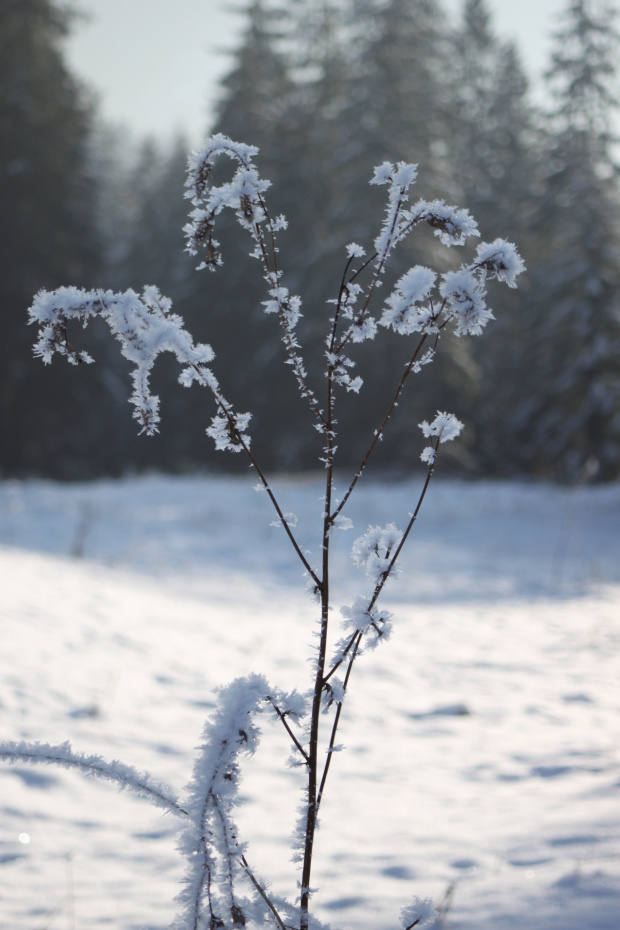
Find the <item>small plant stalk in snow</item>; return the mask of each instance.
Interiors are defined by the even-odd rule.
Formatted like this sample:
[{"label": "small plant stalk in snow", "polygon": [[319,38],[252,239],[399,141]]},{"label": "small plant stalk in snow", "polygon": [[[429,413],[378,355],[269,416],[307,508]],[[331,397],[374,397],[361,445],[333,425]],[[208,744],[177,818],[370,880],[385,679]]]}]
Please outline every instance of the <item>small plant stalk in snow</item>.
[{"label": "small plant stalk in snow", "polygon": [[[172,351],[181,366],[179,381],[188,388],[195,382],[210,391],[216,411],[207,432],[219,450],[244,453],[257,474],[320,603],[319,636],[311,687],[283,695],[258,674],[236,680],[220,691],[217,709],[207,723],[191,779],[181,802],[165,787],[121,764],[74,753],[70,747],[19,743],[0,744],[0,757],[11,762],[44,762],[77,768],[113,781],[167,809],[184,821],[179,848],[187,860],[186,883],[178,898],[180,911],[173,926],[178,930],[227,930],[251,923],[287,930],[306,930],[322,926],[311,912],[311,882],[319,813],[337,743],[338,730],[355,663],[363,651],[389,639],[391,616],[379,603],[423,504],[442,444],[457,437],[463,426],[452,413],[441,412],[419,425],[427,443],[421,454],[427,474],[404,531],[392,524],[369,527],[352,545],[353,560],[366,574],[369,589],[342,608],[343,634],[334,644],[330,623],[331,540],[334,531],[352,526],[344,511],[401,395],[413,375],[434,359],[443,330],[452,326],[457,336],[478,335],[492,316],[485,302],[486,281],[495,278],[513,288],[523,265],[514,246],[501,239],[479,245],[471,260],[439,277],[433,270],[416,264],[399,279],[377,314],[372,308],[396,247],[420,226],[428,226],[446,247],[462,246],[479,232],[470,213],[437,200],[409,203],[409,189],[416,179],[416,165],[382,163],[370,183],[387,187],[386,214],[368,258],[359,244],[350,244],[326,337],[325,394],[321,401],[309,381],[295,329],[301,316],[301,298],[289,293],[278,261],[277,234],[287,227],[284,217],[271,218],[264,198],[270,183],[261,179],[253,160],[258,150],[217,134],[189,158],[187,193],[193,207],[186,230],[189,253],[204,255],[199,267],[214,270],[223,263],[215,233],[218,216],[230,208],[252,241],[252,256],[259,261],[266,284],[265,311],[277,318],[286,354],[302,399],[309,407],[322,440],[321,460],[325,468],[324,506],[318,537],[319,564],[314,566],[297,541],[294,516],[285,513],[250,447],[250,413],[234,411],[210,366],[215,357],[211,347],[195,343],[156,286],[146,286],[141,294],[67,288],[37,294],[29,318],[40,327],[35,353],[47,363],[58,353],[75,365],[93,361],[69,342],[68,327],[75,321],[85,324],[94,316],[104,320],[134,368],[131,401],[142,432],[151,435],[159,429],[159,399],[150,393],[149,374],[159,353]],[[234,820],[242,756],[254,753],[260,735],[256,715],[266,712],[282,725],[293,745],[294,760],[304,774],[303,801],[293,851],[302,872],[296,905],[271,893],[250,866]],[[355,345],[376,337],[383,327],[410,340],[410,357],[386,410],[340,501],[334,499],[334,472],[337,450],[337,402],[340,389],[359,393],[363,379],[351,375]],[[404,930],[429,927],[437,915],[430,901],[416,899],[400,913]],[[219,156],[229,157],[236,166],[231,181],[215,186],[211,168]]]}]

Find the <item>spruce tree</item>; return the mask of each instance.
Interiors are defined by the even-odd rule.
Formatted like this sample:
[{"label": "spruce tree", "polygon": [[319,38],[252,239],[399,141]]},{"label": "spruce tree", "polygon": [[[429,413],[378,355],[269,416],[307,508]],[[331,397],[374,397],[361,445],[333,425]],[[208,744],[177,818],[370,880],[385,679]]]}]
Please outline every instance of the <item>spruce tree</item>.
[{"label": "spruce tree", "polygon": [[[341,118],[349,139],[345,191],[366,188],[374,166],[383,162],[413,161],[420,164],[416,195],[428,199],[438,197],[452,201],[455,193],[451,178],[449,135],[451,61],[447,14],[442,4],[436,0],[358,0],[354,5],[358,27],[346,103]],[[401,465],[412,460],[411,425],[426,416],[430,396],[468,420],[476,390],[476,370],[465,341],[442,335],[437,362],[420,372],[409,395],[404,399],[381,449],[385,464],[400,459]],[[363,345],[359,364],[361,375],[373,376],[377,387],[372,398],[366,398],[375,416],[383,403],[381,386],[393,369],[403,364],[401,344],[387,342],[371,360]],[[343,221],[364,246],[371,245],[373,232],[367,218],[376,216],[381,206],[358,195],[347,197],[347,209],[343,211]],[[419,236],[412,247],[402,249],[395,259],[395,273],[402,274],[412,265],[432,263],[436,254],[436,240],[431,236]]]},{"label": "spruce tree", "polygon": [[530,270],[531,290],[521,346],[521,384],[517,403],[509,419],[512,460],[522,468],[571,481],[597,470],[600,478],[611,478],[620,474],[620,199],[611,125],[618,106],[616,64],[620,47],[614,12],[606,0],[570,0],[557,33],[548,80],[554,103],[548,117],[548,132],[540,169],[541,189],[533,222],[538,248],[537,259]]},{"label": "spruce tree", "polygon": [[[453,34],[452,54],[449,145],[456,198],[467,205],[476,217],[483,237],[491,242],[509,224],[528,267],[534,262],[537,249],[532,237],[531,220],[538,191],[535,183],[536,155],[539,140],[535,112],[529,99],[528,83],[515,44],[501,41],[494,30],[487,0],[464,0],[462,19]],[[480,390],[474,406],[476,466],[484,470],[500,471],[510,465],[505,460],[507,415],[519,403],[522,387],[523,342],[528,336],[522,325],[527,316],[528,288],[527,281],[518,292],[493,289],[493,305],[498,315],[474,347],[474,358],[481,371]]]},{"label": "spruce tree", "polygon": [[281,135],[286,127],[285,120],[292,88],[288,59],[282,45],[284,34],[281,24],[284,14],[282,8],[269,5],[263,0],[251,0],[240,13],[246,19],[240,44],[234,55],[231,69],[221,82],[219,103],[216,110],[215,124],[219,130],[234,139],[256,140],[251,143],[260,148],[262,162],[268,172],[274,162],[279,163],[282,142]]},{"label": "spruce tree", "polygon": [[92,109],[87,94],[69,72],[63,60],[62,42],[70,27],[70,15],[49,0],[0,0],[0,308],[2,332],[0,343],[0,467],[2,474],[45,473],[63,477],[87,475],[89,449],[98,442],[99,427],[86,412],[94,394],[104,390],[95,377],[76,380],[73,372],[58,367],[52,374],[38,371],[31,364],[31,335],[27,327],[26,310],[39,287],[53,288],[69,280],[76,283],[92,281],[97,261],[94,185],[88,169]]},{"label": "spruce tree", "polygon": [[528,83],[514,43],[500,41],[493,29],[491,15],[486,0],[465,0],[461,26],[454,32],[451,77],[449,145],[451,163],[458,194],[476,217],[484,235],[489,238],[497,236],[510,215],[511,228],[523,226],[532,191],[530,180],[533,168],[533,159],[529,154],[534,133],[532,108],[528,96]]}]

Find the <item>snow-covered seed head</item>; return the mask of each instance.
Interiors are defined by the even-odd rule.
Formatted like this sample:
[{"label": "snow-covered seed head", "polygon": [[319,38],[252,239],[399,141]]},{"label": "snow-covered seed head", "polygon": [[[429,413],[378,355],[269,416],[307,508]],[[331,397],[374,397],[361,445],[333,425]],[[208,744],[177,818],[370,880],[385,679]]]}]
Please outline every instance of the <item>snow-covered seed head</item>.
[{"label": "snow-covered seed head", "polygon": [[419,427],[427,438],[434,436],[439,437],[439,442],[442,443],[453,440],[459,436],[465,425],[458,420],[454,414],[438,411],[436,418],[429,424],[426,420],[419,424]]},{"label": "snow-covered seed head", "polygon": [[525,270],[525,265],[516,247],[513,243],[498,238],[491,243],[481,243],[476,253],[475,265],[484,270],[499,281],[504,282],[511,288],[516,288],[516,277]]},{"label": "snow-covered seed head", "polygon": [[53,292],[42,291],[37,294],[29,312],[30,322],[40,324],[39,338],[33,352],[49,363],[55,353],[64,355],[73,363],[93,361],[88,354],[72,349],[67,342],[66,326],[71,321],[79,321],[85,326],[91,318],[97,316],[107,323],[112,334],[121,343],[121,354],[135,366],[132,376],[134,390],[130,400],[135,407],[134,415],[147,435],[157,433],[159,423],[159,399],[150,393],[149,373],[161,352],[172,352],[181,364],[187,366],[181,374],[182,382],[187,384],[194,380],[205,382],[209,372],[207,365],[215,356],[209,345],[195,344],[185,328],[182,318],[170,312],[172,305],[170,299],[161,294],[155,286],[147,285],[140,296],[131,289],[123,293],[102,290],[86,291],[71,287],[60,288]]},{"label": "snow-covered seed head", "polygon": [[402,927],[406,930],[425,930],[433,925],[438,917],[438,913],[433,904],[431,899],[424,899],[414,896],[413,900],[411,904],[402,909],[400,916]]},{"label": "snow-covered seed head", "polygon": [[420,455],[420,459],[429,466],[433,465],[436,459],[436,446],[440,443],[450,441],[458,437],[464,426],[453,414],[438,411],[436,418],[429,424],[426,420],[418,425],[426,438],[439,437],[435,446],[427,446]]},{"label": "snow-covered seed head", "polygon": [[351,634],[360,633],[364,639],[366,649],[373,650],[381,642],[386,642],[389,638],[392,629],[391,614],[375,605],[369,608],[367,599],[357,595],[351,607],[346,605],[341,608],[341,613],[343,618],[342,625],[346,635],[337,643],[334,661],[342,661],[346,651],[350,646]]},{"label": "snow-covered seed head", "polygon": [[217,414],[213,417],[210,427],[206,429],[206,434],[215,441],[216,450],[238,452],[243,451],[244,447],[249,447],[251,439],[248,435],[242,432],[247,428],[252,415],[247,412],[242,414],[229,413],[226,417]]},{"label": "snow-covered seed head", "polygon": [[352,547],[352,558],[355,564],[365,570],[367,577],[376,584],[387,571],[394,553],[403,535],[392,522],[384,527],[374,526],[369,526],[367,532],[355,540]]},{"label": "snow-covered seed head", "polygon": [[410,269],[399,279],[393,292],[388,298],[380,320],[380,325],[392,329],[399,334],[406,335],[416,331],[426,331],[433,318],[432,311],[427,308],[422,308],[418,305],[429,297],[436,280],[436,275],[432,270],[424,266],[416,265]]},{"label": "snow-covered seed head", "polygon": [[442,200],[436,200],[428,203],[422,201],[413,208],[412,213],[417,213],[422,207],[423,211],[422,219],[426,221],[443,244],[449,247],[453,245],[463,245],[467,238],[480,235],[476,222],[466,209],[448,205]]},{"label": "snow-covered seed head", "polygon": [[[242,226],[250,232],[259,251],[260,239],[258,227],[267,219],[261,198],[271,183],[260,178],[252,159],[259,152],[256,147],[236,142],[221,134],[210,137],[201,151],[191,153],[188,159],[187,196],[195,206],[184,229],[187,239],[187,251],[194,256],[200,247],[205,247],[206,259],[199,267],[213,269],[222,263],[217,241],[213,237],[215,219],[226,207],[234,210]],[[212,185],[212,167],[216,158],[224,154],[237,163],[237,169],[231,181],[218,186]],[[278,217],[277,228],[285,228],[286,223],[283,217]]]},{"label": "snow-covered seed head", "polygon": [[445,313],[448,320],[454,321],[456,325],[455,332],[456,336],[467,335],[479,335],[488,322],[494,318],[492,311],[486,306],[484,284],[470,268],[462,268],[457,271],[449,272],[444,275],[440,289],[440,293],[446,302]]}]

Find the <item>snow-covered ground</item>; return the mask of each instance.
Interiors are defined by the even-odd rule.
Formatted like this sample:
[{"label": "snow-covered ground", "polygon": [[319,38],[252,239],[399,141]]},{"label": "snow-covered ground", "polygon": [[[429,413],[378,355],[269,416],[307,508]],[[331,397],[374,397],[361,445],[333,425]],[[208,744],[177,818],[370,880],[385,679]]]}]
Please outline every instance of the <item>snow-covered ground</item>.
[{"label": "snow-covered ground", "polygon": [[[318,916],[341,927],[380,930],[398,927],[398,911],[414,894],[452,901],[443,926],[461,930],[619,930],[620,915],[620,486],[574,489],[436,480],[403,559],[403,572],[382,600],[395,616],[392,641],[360,660],[353,675],[341,736],[347,749],[335,757],[322,815],[314,879]],[[256,670],[280,688],[305,687],[316,609],[284,532],[273,527],[269,500],[244,479],[154,477],[86,485],[0,483],[0,738],[62,742],[135,765],[181,789],[186,782],[214,686]],[[175,848],[176,825],[170,817],[106,784],[49,767],[0,768],[0,927],[10,930],[162,929],[171,923],[183,867]],[[280,893],[293,897],[298,876],[287,849],[300,795],[300,773],[285,767],[290,745],[285,733],[265,723],[263,745],[246,764],[239,818],[254,869]],[[366,483],[350,503],[356,530],[338,533],[336,609],[365,583],[347,556],[352,540],[370,524],[404,523],[416,500],[419,480],[392,485]],[[297,512],[299,537],[316,562],[321,483],[313,476],[275,482],[285,510]]]}]

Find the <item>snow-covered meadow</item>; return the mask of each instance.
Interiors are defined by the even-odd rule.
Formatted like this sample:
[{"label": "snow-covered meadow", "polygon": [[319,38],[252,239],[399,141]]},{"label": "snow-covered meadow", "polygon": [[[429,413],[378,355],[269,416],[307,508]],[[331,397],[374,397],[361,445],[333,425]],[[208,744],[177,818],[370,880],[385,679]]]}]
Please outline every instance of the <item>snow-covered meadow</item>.
[{"label": "snow-covered meadow", "polygon": [[[393,638],[355,666],[340,738],[346,749],[334,758],[322,814],[314,876],[317,915],[339,927],[382,930],[398,926],[398,911],[415,894],[451,903],[443,926],[458,930],[618,930],[620,918],[620,486],[562,489],[539,485],[435,481],[402,560],[403,571],[382,599],[394,614]],[[187,780],[205,717],[214,706],[213,687],[256,670],[282,689],[307,686],[316,609],[284,532],[274,526],[269,500],[246,479],[152,477],[81,485],[6,482],[0,485],[0,738],[62,742],[135,765],[181,789]],[[177,824],[168,815],[103,783],[52,767],[1,766],[0,772],[0,926],[9,930],[165,929],[173,919],[182,865],[175,848]],[[286,847],[296,818],[301,777],[285,765],[290,743],[284,731],[264,722],[263,745],[246,763],[240,822],[253,868],[281,894],[294,895],[298,874]],[[365,581],[348,556],[352,541],[371,524],[404,524],[418,497],[420,480],[388,485],[363,480],[348,509],[356,529],[337,534],[335,613]],[[275,481],[285,510],[297,513],[299,539],[317,561],[322,486],[319,475]]]}]

